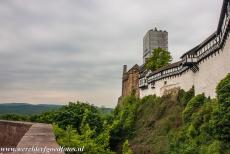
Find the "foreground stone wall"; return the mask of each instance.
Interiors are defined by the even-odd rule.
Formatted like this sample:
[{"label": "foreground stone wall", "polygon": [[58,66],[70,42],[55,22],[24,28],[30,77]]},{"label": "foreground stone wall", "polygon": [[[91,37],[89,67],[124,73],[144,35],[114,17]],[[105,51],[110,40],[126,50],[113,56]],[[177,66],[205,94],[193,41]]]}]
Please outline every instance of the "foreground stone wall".
[{"label": "foreground stone wall", "polygon": [[31,123],[24,123],[16,122],[4,121],[0,121],[0,147],[16,147],[19,142],[24,135],[29,129],[32,125]]},{"label": "foreground stone wall", "polygon": [[[0,147],[4,147],[11,148],[9,147],[26,148],[59,148],[59,146],[56,142],[54,134],[52,129],[52,125],[48,124],[36,123],[18,122],[10,121],[0,121]],[[30,153],[37,154],[64,154],[64,152],[57,152],[59,151],[51,152],[33,152],[29,151],[31,152],[9,152],[6,154],[32,154]]]}]

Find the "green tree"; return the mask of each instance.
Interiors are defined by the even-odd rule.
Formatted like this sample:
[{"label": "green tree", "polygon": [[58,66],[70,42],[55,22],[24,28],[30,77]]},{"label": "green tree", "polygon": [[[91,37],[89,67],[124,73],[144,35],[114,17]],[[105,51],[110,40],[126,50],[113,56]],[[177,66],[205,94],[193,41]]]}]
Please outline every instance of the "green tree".
[{"label": "green tree", "polygon": [[[55,123],[54,127],[54,131],[57,141],[61,146],[68,147],[84,147],[84,153],[91,154],[115,154],[110,149],[109,145],[110,141],[110,133],[111,127],[106,120],[102,121],[101,114],[98,109],[91,105],[84,103],[77,102],[79,103],[71,103],[67,106],[65,106],[56,112],[53,117]],[[79,121],[78,125],[74,120]],[[63,117],[59,116],[63,114]],[[67,118],[68,114],[70,116]],[[63,124],[67,124],[66,126]]]},{"label": "green tree", "polygon": [[185,122],[190,122],[192,118],[192,116],[196,110],[200,108],[204,103],[206,100],[206,98],[204,94],[200,94],[194,97],[190,100],[182,113],[182,117],[184,122],[187,123]]},{"label": "green tree", "polygon": [[99,137],[95,137],[95,131],[90,129],[89,125],[88,124],[82,125],[81,130],[82,133],[80,135],[76,130],[75,131],[71,125],[67,126],[66,130],[63,129],[59,127],[55,123],[54,127],[54,131],[57,141],[61,146],[68,147],[73,147],[80,148],[78,147],[84,148],[84,152],[82,153],[93,154],[116,154],[110,150],[109,145],[109,140],[110,138],[109,133],[109,129],[104,129],[106,130],[97,136]]},{"label": "green tree", "polygon": [[189,101],[195,96],[195,93],[194,86],[188,91],[187,92],[182,89],[179,91],[179,93],[178,98],[179,102],[183,104],[183,106],[186,106]]},{"label": "green tree", "polygon": [[111,129],[110,136],[111,134],[110,146],[113,148],[117,146],[117,144],[122,142],[127,138],[131,136],[134,132],[134,127],[136,116],[136,111],[138,106],[140,102],[140,100],[133,95],[129,96],[128,96],[123,99],[121,105],[116,107],[116,108],[114,111],[114,117],[113,122],[111,125]]},{"label": "green tree", "polygon": [[215,134],[217,135],[218,139],[222,141],[224,143],[223,149],[228,149],[229,151],[227,152],[230,152],[230,74],[229,74],[222,80],[221,80],[216,89],[219,110],[215,116],[214,124],[215,128]]},{"label": "green tree", "polygon": [[215,154],[230,153],[230,107],[230,74],[228,74],[223,80],[222,79],[216,88],[217,99],[213,99],[207,98],[202,94],[196,96],[186,103],[188,99],[186,99],[193,95],[188,94],[184,100],[184,95],[183,93],[181,99],[184,105],[186,105],[182,115],[184,123],[183,123],[181,128],[175,133],[174,132],[170,141],[170,153],[174,154],[178,153],[191,154],[195,153],[200,154]]},{"label": "green tree", "polygon": [[72,102],[62,107],[55,111],[47,112],[44,113],[38,116],[33,116],[30,121],[33,121],[45,123],[55,123],[60,127],[64,129],[69,125],[70,125],[74,128],[75,128],[78,133],[81,133],[81,125],[82,123],[87,124],[89,124],[90,129],[95,130],[97,136],[102,130],[103,120],[102,115],[96,107],[87,103],[80,102],[72,103]]},{"label": "green tree", "polygon": [[0,115],[0,119],[5,120],[22,121],[28,121],[29,119],[29,117],[24,115],[12,114],[6,114],[4,115]]},{"label": "green tree", "polygon": [[76,130],[70,125],[67,126],[66,130],[59,128],[58,125],[54,124],[53,126],[56,138],[59,144],[65,147],[79,147],[81,145],[80,136],[78,135]]},{"label": "green tree", "polygon": [[167,51],[161,48],[157,48],[153,50],[152,54],[147,60],[145,66],[146,68],[153,71],[168,64],[172,61],[172,57],[170,53],[170,52]]}]

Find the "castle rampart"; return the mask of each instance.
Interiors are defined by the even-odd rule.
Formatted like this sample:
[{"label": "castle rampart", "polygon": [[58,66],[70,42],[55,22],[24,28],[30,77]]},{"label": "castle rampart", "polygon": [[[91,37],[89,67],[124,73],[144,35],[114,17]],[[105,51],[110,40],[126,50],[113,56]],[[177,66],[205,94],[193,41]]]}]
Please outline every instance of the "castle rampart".
[{"label": "castle rampart", "polygon": [[174,88],[178,88],[188,90],[194,86],[196,94],[204,93],[206,96],[215,97],[215,88],[218,82],[227,75],[230,71],[230,46],[229,33],[230,21],[229,23],[230,15],[230,7],[229,0],[224,0],[218,27],[216,32],[215,32],[203,42],[194,48],[182,55],[181,61],[169,65],[159,69],[153,72],[149,71],[144,75],[140,75],[139,85],[140,89],[140,97],[143,97],[147,95],[155,94],[161,96],[167,91]]}]

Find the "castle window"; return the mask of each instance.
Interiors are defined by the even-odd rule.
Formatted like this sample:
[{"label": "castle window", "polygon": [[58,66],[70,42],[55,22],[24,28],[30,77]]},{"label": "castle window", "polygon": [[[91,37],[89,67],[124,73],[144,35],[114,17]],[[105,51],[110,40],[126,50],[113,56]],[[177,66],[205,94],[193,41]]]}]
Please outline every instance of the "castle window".
[{"label": "castle window", "polygon": [[154,89],[155,89],[155,82],[152,82],[151,84],[151,88]]},{"label": "castle window", "polygon": [[164,85],[168,84],[167,83],[167,81],[164,81]]}]

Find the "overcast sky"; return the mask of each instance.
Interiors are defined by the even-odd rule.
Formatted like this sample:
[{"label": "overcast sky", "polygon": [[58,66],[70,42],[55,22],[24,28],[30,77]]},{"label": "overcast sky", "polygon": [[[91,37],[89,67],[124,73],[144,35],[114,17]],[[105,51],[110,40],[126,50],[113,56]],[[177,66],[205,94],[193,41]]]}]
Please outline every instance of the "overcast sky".
[{"label": "overcast sky", "polygon": [[0,103],[14,102],[41,103],[66,104],[70,101],[86,101],[99,106],[103,105],[109,107],[114,107],[121,92],[121,82],[122,68],[123,64],[127,64],[129,68],[136,63],[142,65],[142,41],[143,37],[148,30],[156,27],[169,32],[169,50],[172,54],[175,61],[179,59],[180,55],[198,44],[216,30],[222,5],[222,0],[135,0],[0,0]]}]

